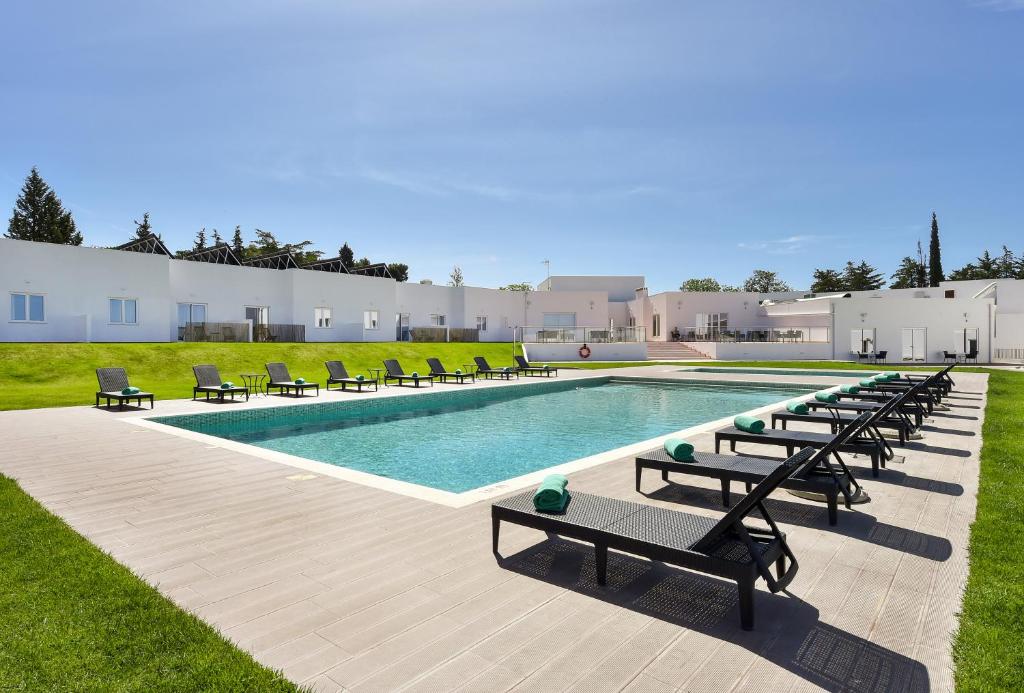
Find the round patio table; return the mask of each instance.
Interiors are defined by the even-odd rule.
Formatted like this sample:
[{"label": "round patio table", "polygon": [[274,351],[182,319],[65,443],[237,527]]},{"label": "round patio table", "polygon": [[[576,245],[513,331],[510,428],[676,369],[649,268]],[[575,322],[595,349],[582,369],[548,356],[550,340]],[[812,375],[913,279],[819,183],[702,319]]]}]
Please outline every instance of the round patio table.
[{"label": "round patio table", "polygon": [[266,373],[244,373],[240,375],[244,386],[248,388],[251,394],[258,396],[260,395],[267,396],[267,391],[265,387],[264,382],[268,377]]},{"label": "round patio table", "polygon": [[[380,374],[386,369],[380,368],[368,368],[368,370],[374,374],[374,380],[378,387],[379,387],[381,380]],[[387,385],[386,380],[384,383],[386,387]]]}]

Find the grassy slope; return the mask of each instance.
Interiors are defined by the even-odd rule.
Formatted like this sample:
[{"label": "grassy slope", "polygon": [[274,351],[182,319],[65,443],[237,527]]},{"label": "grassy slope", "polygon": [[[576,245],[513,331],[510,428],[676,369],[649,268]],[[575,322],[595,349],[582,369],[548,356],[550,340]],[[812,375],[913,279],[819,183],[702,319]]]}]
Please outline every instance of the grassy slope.
[{"label": "grassy slope", "polygon": [[32,691],[79,690],[156,691],[206,690],[235,691],[294,691],[296,687],[231,645],[203,622],[181,610],[51,514],[7,478],[0,475],[0,607],[0,689]]},{"label": "grassy slope", "polygon": [[324,360],[341,359],[353,375],[371,366],[380,367],[382,358],[398,358],[407,372],[427,370],[425,358],[437,356],[451,370],[471,362],[473,356],[484,355],[494,367],[512,364],[510,343],[324,343],[276,344],[258,343],[226,344],[222,343],[70,344],[61,343],[31,344],[0,344],[0,410],[91,404],[97,387],[94,369],[103,366],[119,366],[127,368],[131,383],[155,393],[158,399],[190,397],[194,383],[191,365],[210,363],[217,365],[223,378],[240,383],[241,372],[265,372],[264,364],[270,361],[282,361],[288,364],[292,376],[323,383],[326,376]]}]

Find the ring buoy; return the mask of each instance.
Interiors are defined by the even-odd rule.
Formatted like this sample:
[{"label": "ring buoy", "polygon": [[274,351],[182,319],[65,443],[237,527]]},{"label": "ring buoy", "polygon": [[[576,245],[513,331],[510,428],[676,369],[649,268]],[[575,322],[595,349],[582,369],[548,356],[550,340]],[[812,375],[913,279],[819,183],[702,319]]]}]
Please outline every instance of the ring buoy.
[{"label": "ring buoy", "polygon": [[579,356],[584,359],[590,358],[591,354],[591,349],[584,343],[578,351]]}]

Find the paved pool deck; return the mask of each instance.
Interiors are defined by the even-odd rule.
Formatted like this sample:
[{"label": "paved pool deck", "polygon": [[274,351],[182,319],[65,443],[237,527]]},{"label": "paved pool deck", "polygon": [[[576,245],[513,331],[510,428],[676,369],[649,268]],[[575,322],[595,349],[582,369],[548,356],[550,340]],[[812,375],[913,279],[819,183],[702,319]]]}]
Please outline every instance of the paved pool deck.
[{"label": "paved pool deck", "polygon": [[[828,527],[824,506],[778,491],[767,503],[801,563],[788,594],[771,595],[759,581],[754,632],[740,630],[735,585],[619,553],[610,554],[608,586],[596,585],[591,547],[506,524],[502,530],[500,565],[491,552],[488,501],[454,508],[126,423],[150,411],[104,411],[83,407],[0,413],[0,432],[5,443],[0,470],[101,548],[260,660],[319,691],[499,691],[508,690],[653,691],[952,690],[950,645],[967,573],[967,539],[975,509],[987,375],[959,373],[950,411],[937,411],[924,428],[924,437],[896,451],[905,456],[872,479],[868,460],[849,460],[872,501],[841,512],[838,527]],[[645,477],[641,494],[635,493],[632,455],[570,473],[571,488],[718,517],[722,515],[717,482],[689,477],[665,484],[655,472]],[[669,365],[602,371],[561,371],[561,379],[607,374],[666,378],[838,385],[836,377],[686,374]],[[157,415],[294,403],[272,396],[234,405],[158,400]],[[713,436],[706,432],[693,437],[698,449],[713,450]],[[741,452],[778,456],[778,448],[740,447]],[[413,391],[390,387],[379,396],[409,396]],[[320,401],[360,395],[322,392]]]}]

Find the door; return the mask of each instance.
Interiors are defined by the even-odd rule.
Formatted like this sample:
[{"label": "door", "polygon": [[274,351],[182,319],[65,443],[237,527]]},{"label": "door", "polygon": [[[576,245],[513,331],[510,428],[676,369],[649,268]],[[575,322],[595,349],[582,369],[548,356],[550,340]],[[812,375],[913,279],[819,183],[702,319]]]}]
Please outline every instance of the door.
[{"label": "door", "polygon": [[410,341],[410,314],[406,313],[396,313],[396,341]]},{"label": "door", "polygon": [[962,354],[969,355],[977,355],[979,348],[979,328],[965,328],[955,331],[955,351]]},{"label": "door", "polygon": [[251,325],[252,340],[255,342],[265,342],[271,340],[269,326],[269,306],[245,306],[245,318]]},{"label": "door", "polygon": [[926,328],[903,328],[902,333],[902,361],[918,361],[922,362],[926,361]]}]

